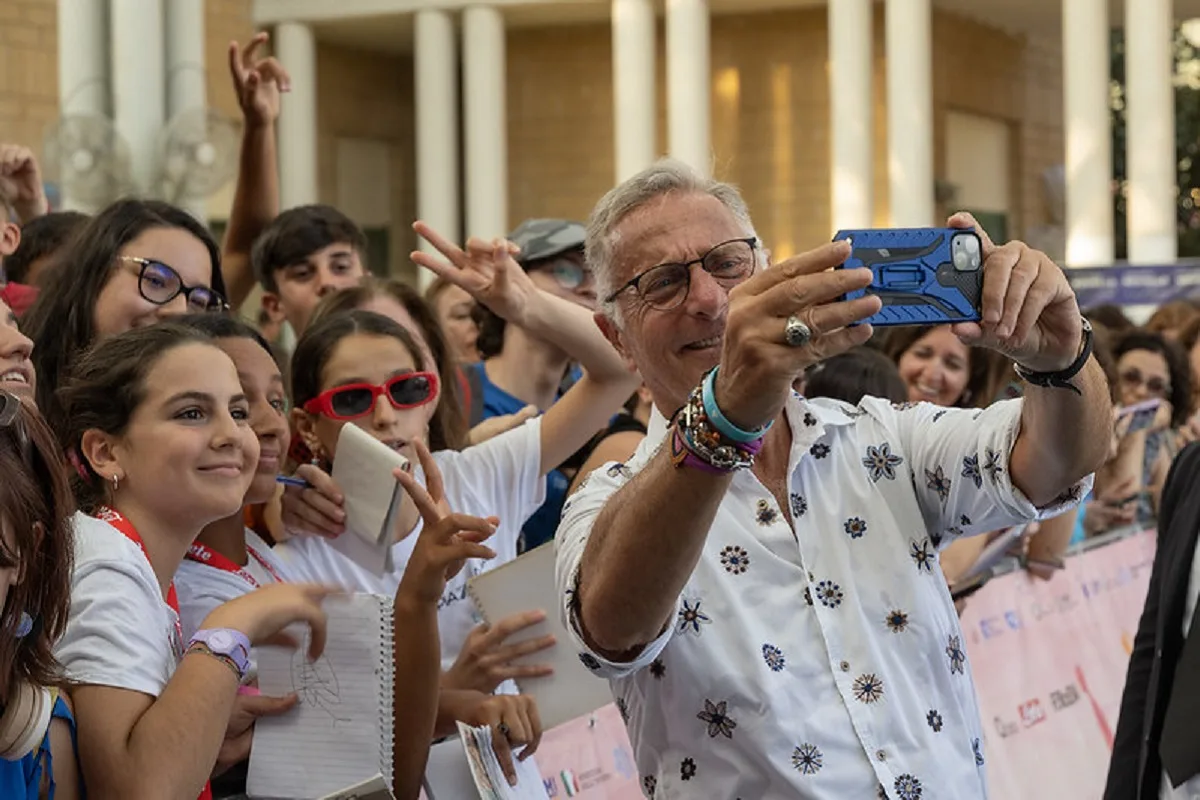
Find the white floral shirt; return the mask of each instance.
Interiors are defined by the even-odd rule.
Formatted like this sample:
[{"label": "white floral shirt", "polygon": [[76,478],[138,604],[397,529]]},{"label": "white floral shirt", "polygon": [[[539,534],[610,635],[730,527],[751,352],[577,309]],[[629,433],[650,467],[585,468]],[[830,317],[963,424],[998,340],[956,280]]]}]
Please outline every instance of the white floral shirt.
[{"label": "white floral shirt", "polygon": [[[568,628],[585,666],[608,680],[628,726],[645,795],[660,798],[789,798],[955,800],[986,797],[983,735],[961,629],[938,562],[938,549],[957,536],[977,534],[1052,515],[1077,502],[1092,480],[1087,478],[1040,512],[1008,480],[1008,457],[1019,431],[1021,400],[999,402],[984,411],[892,404],[868,397],[858,408],[831,400],[807,401],[795,395],[785,407],[793,438],[788,470],[788,514],[750,471],[737,473],[718,511],[699,562],[679,598],[674,621],[630,663],[609,662],[582,641],[574,602],[579,566],[592,525],[605,502],[648,461],[667,436],[667,422],[656,410],[647,437],[628,465],[612,464],[595,471],[568,501],[557,536],[557,578]],[[671,526],[671,508],[662,509],[662,530]]]}]

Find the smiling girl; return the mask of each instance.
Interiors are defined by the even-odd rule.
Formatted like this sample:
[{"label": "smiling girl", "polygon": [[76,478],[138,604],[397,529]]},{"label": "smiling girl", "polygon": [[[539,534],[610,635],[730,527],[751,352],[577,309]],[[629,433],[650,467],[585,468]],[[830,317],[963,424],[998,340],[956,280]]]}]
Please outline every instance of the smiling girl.
[{"label": "smiling girl", "polygon": [[251,644],[267,641],[294,621],[312,626],[311,656],[318,654],[324,642],[323,588],[303,585],[272,585],[214,609],[190,643],[183,640],[173,576],[200,529],[239,510],[259,457],[258,441],[248,424],[248,404],[232,362],[206,335],[174,325],[162,324],[108,337],[79,359],[60,395],[61,417],[53,421],[77,471],[72,480],[80,510],[75,517],[75,562],[71,578],[71,613],[55,652],[73,686],[83,775],[94,797],[209,797],[207,781],[217,762]]}]

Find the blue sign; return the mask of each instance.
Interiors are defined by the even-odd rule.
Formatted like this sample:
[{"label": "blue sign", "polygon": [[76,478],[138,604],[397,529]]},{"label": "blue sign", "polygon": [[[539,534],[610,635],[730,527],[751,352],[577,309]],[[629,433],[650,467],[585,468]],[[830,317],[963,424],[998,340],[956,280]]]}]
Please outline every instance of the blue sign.
[{"label": "blue sign", "polygon": [[1082,309],[1104,304],[1128,305],[1158,305],[1175,300],[1200,299],[1200,265],[1195,262],[1160,266],[1133,266],[1125,264],[1103,267],[1073,268],[1065,270]]}]

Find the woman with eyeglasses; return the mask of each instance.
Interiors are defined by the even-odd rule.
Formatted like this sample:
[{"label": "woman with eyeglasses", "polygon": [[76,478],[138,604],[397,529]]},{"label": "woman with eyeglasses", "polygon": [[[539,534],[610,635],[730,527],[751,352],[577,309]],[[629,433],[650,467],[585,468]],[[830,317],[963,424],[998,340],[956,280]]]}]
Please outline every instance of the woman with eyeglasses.
[{"label": "woman with eyeglasses", "polygon": [[[448,586],[439,615],[446,686],[490,692],[505,680],[540,673],[512,662],[518,655],[543,649],[550,643],[538,640],[525,649],[501,645],[507,635],[542,619],[533,613],[511,617],[489,628],[479,627],[465,595],[465,579],[516,558],[521,525],[544,500],[546,474],[585,444],[614,414],[639,383],[596,328],[589,313],[573,303],[537,289],[512,258],[506,243],[471,241],[464,252],[426,227],[417,228],[450,262],[422,255],[420,262],[464,283],[496,312],[547,335],[553,330],[565,347],[590,353],[589,360],[596,365],[542,416],[476,446],[435,453],[452,510],[476,516],[499,516],[500,527],[488,543],[498,554],[488,562],[473,560]],[[297,472],[312,488],[288,487],[284,499],[285,515],[322,537],[337,536],[344,528],[343,498],[326,471],[334,458],[341,426],[353,423],[414,461],[413,441],[428,441],[437,385],[445,381],[433,365],[423,362],[418,346],[400,325],[379,315],[357,310],[328,317],[310,327],[297,345],[292,362],[293,424],[321,465],[303,465]],[[407,562],[413,536],[407,535],[392,548],[396,571],[379,578],[358,567],[319,536],[298,536],[280,547],[295,572],[358,590],[392,594]],[[403,532],[412,531],[416,522],[414,510],[405,505]]]},{"label": "woman with eyeglasses", "polygon": [[154,323],[178,314],[226,309],[224,281],[221,272],[219,247],[205,227],[187,212],[161,201],[126,199],[114,203],[86,222],[47,270],[39,297],[22,321],[28,335],[35,342],[34,361],[41,379],[37,394],[38,407],[53,419],[54,393],[75,358],[96,340]]},{"label": "woman with eyeglasses", "polygon": [[60,450],[51,431],[31,404],[0,388],[0,493],[0,742],[0,797],[16,800],[70,800],[83,796],[74,745],[75,725],[71,709],[60,689],[63,683],[62,669],[51,650],[67,624],[70,588],[72,538],[69,521],[73,503]]}]

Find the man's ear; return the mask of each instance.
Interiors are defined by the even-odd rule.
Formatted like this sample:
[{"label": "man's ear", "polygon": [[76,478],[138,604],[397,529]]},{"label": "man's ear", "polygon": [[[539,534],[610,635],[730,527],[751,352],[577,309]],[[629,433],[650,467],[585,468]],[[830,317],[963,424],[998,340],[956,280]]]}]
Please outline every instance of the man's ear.
[{"label": "man's ear", "polygon": [[10,222],[5,222],[0,227],[0,258],[6,257],[11,255],[15,252],[19,245],[21,240],[21,232],[20,228],[16,223]]},{"label": "man's ear", "polygon": [[83,434],[80,444],[80,455],[100,477],[104,482],[112,482],[114,475],[119,481],[127,476],[119,463],[117,450],[119,449],[116,442],[110,435],[95,429],[90,429]]},{"label": "man's ear", "polygon": [[612,318],[601,312],[594,312],[594,319],[601,332],[625,362],[626,366],[631,372],[636,371],[637,366],[628,350],[624,345],[621,332]]},{"label": "man's ear", "polygon": [[271,322],[278,323],[283,320],[284,315],[279,295],[276,293],[264,290],[261,297],[261,305],[268,318]]}]

